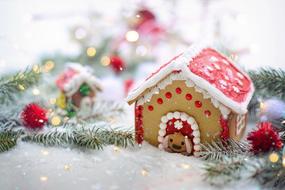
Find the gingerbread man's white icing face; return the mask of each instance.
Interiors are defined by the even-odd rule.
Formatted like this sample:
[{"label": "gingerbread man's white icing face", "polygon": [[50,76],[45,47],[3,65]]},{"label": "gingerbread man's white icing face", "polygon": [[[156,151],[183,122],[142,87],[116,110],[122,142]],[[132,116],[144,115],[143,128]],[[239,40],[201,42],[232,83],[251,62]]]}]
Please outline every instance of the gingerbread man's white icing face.
[{"label": "gingerbread man's white icing face", "polygon": [[[176,132],[176,133],[168,135],[169,136],[168,139],[168,147],[172,152],[181,153],[185,152],[187,151],[185,139],[185,135],[184,137],[180,132]],[[192,147],[192,142],[191,145]],[[187,138],[186,140],[188,140]]]}]

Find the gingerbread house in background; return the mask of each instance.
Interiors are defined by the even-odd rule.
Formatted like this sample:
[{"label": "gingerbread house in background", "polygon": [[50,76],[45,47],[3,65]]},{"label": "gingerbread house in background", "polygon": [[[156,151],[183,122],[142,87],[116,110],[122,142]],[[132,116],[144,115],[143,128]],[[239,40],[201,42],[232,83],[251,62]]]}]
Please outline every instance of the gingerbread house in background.
[{"label": "gingerbread house in background", "polygon": [[[249,76],[236,66],[233,62],[217,51],[208,47],[191,46],[187,51],[179,55],[167,63],[163,65],[143,82],[140,86],[132,91],[127,98],[129,104],[135,103],[135,122],[136,140],[140,145],[144,139],[151,144],[165,150],[171,149],[173,153],[186,148],[188,153],[193,154],[200,150],[200,143],[210,142],[214,140],[221,139],[225,140],[229,138],[240,139],[244,133],[247,121],[247,107],[254,91],[254,86]],[[185,142],[179,140],[179,135],[185,137]],[[179,134],[176,138],[174,134]],[[172,135],[170,140],[168,135]],[[188,138],[189,143],[186,142]]]},{"label": "gingerbread house in background", "polygon": [[78,64],[74,63],[70,63],[62,74],[61,73],[56,81],[56,84],[60,91],[61,92],[59,97],[57,100],[57,104],[60,108],[64,109],[68,109],[69,112],[71,108],[72,109],[80,109],[84,106],[93,107],[93,102],[97,92],[102,90],[99,80],[86,68]]}]

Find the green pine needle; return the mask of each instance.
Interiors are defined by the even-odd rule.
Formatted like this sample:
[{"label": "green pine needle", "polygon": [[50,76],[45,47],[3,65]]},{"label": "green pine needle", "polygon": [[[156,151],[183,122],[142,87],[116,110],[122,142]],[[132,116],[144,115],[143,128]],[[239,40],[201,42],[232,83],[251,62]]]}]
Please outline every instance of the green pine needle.
[{"label": "green pine needle", "polygon": [[20,94],[21,91],[23,91],[31,86],[32,86],[37,83],[40,77],[40,74],[36,72],[32,71],[34,70],[30,68],[27,68],[25,71],[17,73],[17,74],[11,76],[7,76],[0,78],[0,102],[1,104],[10,102],[14,99],[15,95]]},{"label": "green pine needle", "polygon": [[212,143],[201,144],[201,151],[198,152],[198,154],[202,159],[209,160],[222,160],[228,158],[232,158],[241,155],[245,155],[245,156],[250,154],[249,151],[249,145],[245,142],[238,141],[231,139],[230,139],[226,141],[220,141],[222,140],[210,142]]},{"label": "green pine needle", "polygon": [[134,146],[134,136],[132,131],[125,131],[118,129],[115,129],[111,130],[103,130],[100,134],[100,139],[106,143],[106,144],[110,144],[126,148],[128,146]]},{"label": "green pine needle", "polygon": [[17,143],[18,136],[15,132],[7,131],[5,132],[1,132],[0,135],[0,152],[4,152],[9,150],[14,147]]},{"label": "green pine needle", "polygon": [[28,134],[22,138],[22,141],[29,142],[33,142],[47,146],[63,146],[67,145],[71,143],[73,138],[72,139],[72,134],[69,133],[65,131],[51,130],[51,131],[44,133],[34,133]]},{"label": "green pine needle", "polygon": [[100,150],[100,149],[104,149],[103,148],[104,143],[100,140],[98,133],[99,133],[99,129],[87,129],[89,130],[81,129],[83,130],[75,131],[74,134],[74,144],[84,148]]},{"label": "green pine needle", "polygon": [[73,126],[66,126],[64,127],[59,127],[54,130],[50,130],[49,132],[33,133],[26,134],[22,139],[23,141],[28,142],[32,142],[40,144],[47,146],[69,146],[74,145],[83,148],[100,150],[107,145],[114,145],[126,148],[126,147],[130,146],[134,146],[134,139],[132,131],[126,131],[118,129],[114,129],[108,130],[95,127],[90,129],[91,128],[81,128],[79,129]]},{"label": "green pine needle", "polygon": [[268,67],[270,68],[263,68],[257,71],[249,71],[249,74],[254,84],[255,88],[255,95],[259,97],[276,97],[285,100],[285,71],[281,69],[276,69],[272,68]]}]

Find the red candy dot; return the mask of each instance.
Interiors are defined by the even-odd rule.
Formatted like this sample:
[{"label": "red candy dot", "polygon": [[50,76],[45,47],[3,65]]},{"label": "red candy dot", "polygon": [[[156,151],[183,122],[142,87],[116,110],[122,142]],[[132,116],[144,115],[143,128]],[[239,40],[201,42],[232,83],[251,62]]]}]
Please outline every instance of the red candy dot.
[{"label": "red candy dot", "polygon": [[163,99],[162,98],[158,98],[157,101],[158,104],[162,104],[163,103]]},{"label": "red candy dot", "polygon": [[177,87],[176,89],[176,93],[179,94],[183,93],[182,92],[181,88]]},{"label": "red candy dot", "polygon": [[200,101],[195,101],[195,105],[197,108],[201,108],[202,106],[202,102]]},{"label": "red candy dot", "polygon": [[185,95],[185,98],[188,100],[192,100],[192,95],[188,93],[188,94]]},{"label": "red candy dot", "polygon": [[206,117],[209,117],[211,114],[212,113],[208,110],[205,110],[204,113]]},{"label": "red candy dot", "polygon": [[165,95],[166,98],[170,99],[172,96],[171,92],[167,92]]},{"label": "red candy dot", "polygon": [[153,111],[153,109],[154,109],[152,105],[149,105],[148,108],[149,111]]}]

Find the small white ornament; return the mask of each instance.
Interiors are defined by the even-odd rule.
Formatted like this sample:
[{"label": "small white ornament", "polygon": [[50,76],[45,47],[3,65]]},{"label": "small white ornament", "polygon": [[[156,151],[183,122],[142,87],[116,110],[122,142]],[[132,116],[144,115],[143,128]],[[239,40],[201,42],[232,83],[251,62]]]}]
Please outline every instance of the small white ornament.
[{"label": "small white ornament", "polygon": [[168,120],[173,119],[173,113],[171,112],[167,114],[167,119],[170,119]]},{"label": "small white ornament", "polygon": [[200,138],[199,137],[195,137],[193,140],[193,141],[195,144],[199,144],[200,142]]},{"label": "small white ornament", "polygon": [[193,136],[196,137],[200,137],[200,132],[198,130],[194,130],[196,131],[193,131]]},{"label": "small white ornament", "polygon": [[164,148],[162,144],[159,144],[158,148],[161,150],[164,150]]},{"label": "small white ornament", "polygon": [[183,128],[183,123],[181,121],[177,121],[174,123],[174,127],[179,130]]},{"label": "small white ornament", "polygon": [[182,121],[186,121],[188,117],[185,113],[182,113],[180,118],[181,118]]},{"label": "small white ornament", "polygon": [[165,130],[159,130],[159,136],[163,137],[166,133]]},{"label": "small white ornament", "polygon": [[173,116],[174,116],[175,119],[179,119],[180,117],[180,113],[178,112],[174,112]]},{"label": "small white ornament", "polygon": [[199,145],[194,145],[194,150],[197,151],[201,150],[201,146]]},{"label": "small white ornament", "polygon": [[198,125],[195,123],[191,125],[191,129],[194,131],[198,129]]},{"label": "small white ornament", "polygon": [[160,125],[160,129],[165,129],[166,128],[166,124],[165,123],[161,123]]},{"label": "small white ornament", "polygon": [[163,116],[161,119],[161,120],[163,123],[167,123],[168,120],[166,116]]},{"label": "small white ornament", "polygon": [[187,120],[187,121],[190,125],[194,125],[195,121],[192,117],[189,117]]}]

